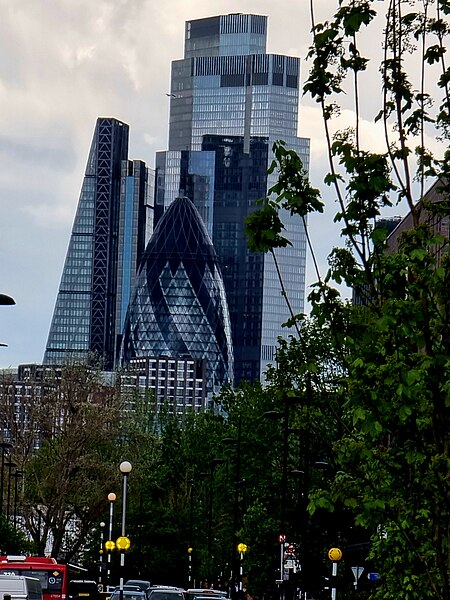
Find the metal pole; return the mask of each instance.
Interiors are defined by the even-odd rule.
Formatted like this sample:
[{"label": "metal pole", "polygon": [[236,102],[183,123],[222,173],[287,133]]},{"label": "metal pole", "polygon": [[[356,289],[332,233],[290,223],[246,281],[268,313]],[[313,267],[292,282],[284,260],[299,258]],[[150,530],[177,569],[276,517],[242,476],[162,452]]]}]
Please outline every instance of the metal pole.
[{"label": "metal pole", "polygon": [[282,460],[283,462],[282,467],[283,471],[282,471],[281,508],[281,533],[285,534],[286,516],[286,506],[287,484],[287,469],[288,453],[289,419],[289,407],[287,397],[284,401],[283,435],[283,453]]},{"label": "metal pole", "polygon": [[[236,568],[237,556],[236,554],[237,550],[237,533],[240,524],[239,503],[239,497],[241,473],[241,442],[242,420],[242,415],[240,410],[238,420],[238,425],[236,449],[236,454],[235,459],[236,463],[235,476],[235,488],[234,511],[233,552],[233,564],[232,568],[234,577],[237,570]],[[241,555],[241,561],[242,559],[242,553]]]},{"label": "metal pole", "polygon": [[[126,511],[127,489],[127,475],[126,471],[123,475],[123,492],[122,499],[123,497],[122,508],[122,522],[121,533],[122,537],[125,537],[126,519]],[[123,600],[124,573],[125,559],[125,553],[124,549],[121,549],[120,554],[120,577],[119,581],[120,591],[119,596],[120,600]]]},{"label": "metal pole", "polygon": [[243,552],[240,552],[240,556],[239,575],[239,594],[241,600],[243,597]]},{"label": "metal pole", "polygon": [[[280,529],[282,534],[285,535],[286,519],[287,480],[287,469],[289,442],[289,407],[288,400],[285,396],[284,401],[283,433],[282,479],[281,500],[281,525]],[[280,570],[280,600],[284,600],[285,594],[284,565],[284,541],[280,546],[281,561]]]},{"label": "metal pole", "polygon": [[5,449],[6,449],[4,444],[2,444],[2,448],[1,467],[1,471],[0,492],[0,514],[3,514],[3,507],[4,501],[3,503],[4,493],[4,478],[5,456]]},{"label": "metal pole", "polygon": [[17,507],[18,479],[18,472],[15,473],[14,490],[14,494],[13,515],[13,525],[16,530],[17,511]]},{"label": "metal pole", "polygon": [[284,600],[284,541],[280,543],[280,600]]},{"label": "metal pole", "polygon": [[11,495],[11,471],[12,467],[16,467],[16,464],[10,461],[5,465],[8,467],[8,476],[7,497],[7,512],[6,510],[7,519],[9,520],[10,515]]},{"label": "metal pole", "polygon": [[211,584],[212,576],[213,575],[212,570],[212,530],[213,508],[214,480],[214,476],[215,468],[220,464],[225,463],[225,460],[220,458],[213,458],[211,462],[210,473],[209,505],[208,516],[208,561],[210,572],[208,572],[208,583]]},{"label": "metal pole", "polygon": [[21,471],[16,471],[14,475],[15,479],[14,486],[14,507],[13,520],[14,528],[16,528],[17,524],[17,514],[18,486],[18,479],[22,478],[23,476],[23,472]]},{"label": "metal pole", "polygon": [[[114,501],[116,500],[116,496],[113,492],[108,495],[108,499],[110,503],[109,518],[109,522],[108,541],[112,541],[113,518],[114,506]],[[108,592],[110,587],[111,573],[111,558],[112,550],[108,550],[107,561],[107,590]]]},{"label": "metal pole", "polygon": [[103,553],[104,535],[104,531],[105,523],[101,522],[100,525],[100,547],[99,554],[100,552],[99,569],[99,585],[103,584],[102,583],[103,558]]},{"label": "metal pole", "polygon": [[332,579],[331,596],[331,600],[336,600],[336,588],[337,566],[337,562],[333,560],[332,569]]},{"label": "metal pole", "polygon": [[191,546],[188,550],[188,578],[189,588],[192,588],[192,548]]},{"label": "metal pole", "polygon": [[0,492],[0,514],[3,514],[4,498],[4,481],[5,459],[5,454],[8,449],[12,448],[12,444],[8,442],[1,442],[0,445],[2,449],[1,466]]}]

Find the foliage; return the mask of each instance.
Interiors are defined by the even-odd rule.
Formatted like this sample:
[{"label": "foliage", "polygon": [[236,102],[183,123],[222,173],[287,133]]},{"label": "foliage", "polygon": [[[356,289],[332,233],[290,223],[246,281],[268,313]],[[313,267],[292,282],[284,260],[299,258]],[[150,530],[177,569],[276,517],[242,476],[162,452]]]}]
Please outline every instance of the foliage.
[{"label": "foliage", "polygon": [[46,419],[32,425],[42,433],[40,448],[25,465],[25,495],[23,501],[24,516],[29,530],[42,552],[51,533],[52,540],[52,555],[59,558],[64,557],[70,560],[86,540],[90,529],[98,514],[99,506],[109,490],[109,481],[114,478],[113,466],[118,461],[115,446],[118,435],[120,405],[114,389],[103,385],[100,372],[83,364],[72,364],[63,368],[61,379],[51,392],[41,395],[34,404],[39,404],[41,413]]},{"label": "foliage", "polygon": [[0,554],[3,555],[13,554],[17,555],[29,552],[33,550],[33,547],[31,543],[27,541],[22,531],[14,527],[12,523],[8,521],[4,514],[0,514]]},{"label": "foliage", "polygon": [[[309,508],[312,515],[325,508],[343,515],[353,514],[355,524],[372,535],[371,563],[382,575],[382,583],[372,594],[378,598],[450,598],[449,566],[450,483],[448,374],[449,356],[449,272],[448,237],[444,236],[449,217],[448,180],[449,71],[445,64],[449,7],[447,2],[408,2],[393,0],[387,3],[383,56],[380,67],[382,89],[381,108],[375,118],[383,123],[386,151],[382,153],[364,149],[361,127],[362,81],[371,61],[361,55],[359,39],[378,14],[373,1],[342,1],[332,19],[316,24],[312,13],[313,42],[309,55],[312,65],[304,89],[321,107],[331,168],[323,181],[334,190],[339,208],[335,221],[341,222],[346,247],[332,250],[329,273],[316,283],[310,296],[314,324],[328,336],[331,356],[334,352],[339,377],[333,381],[328,410],[317,393],[317,376],[328,372],[328,362],[317,365],[304,353],[309,330],[297,324],[297,337],[281,351],[286,355],[274,377],[279,390],[291,385],[307,394],[309,380],[318,411],[328,423],[335,476],[329,486],[311,488]],[[292,202],[290,211],[304,221],[305,212],[321,210],[320,205],[304,204],[295,182],[304,172],[297,164],[297,175],[292,174],[293,157],[286,166],[284,144],[276,143],[273,151],[280,182],[266,202],[270,206],[280,239],[284,228],[276,210],[286,207],[286,195],[298,193],[300,209]],[[387,234],[374,225],[385,208],[404,201],[410,214],[405,233],[387,244]],[[353,90],[355,127],[333,133],[332,123],[339,115],[338,100]],[[253,249],[275,252],[276,246],[265,233],[254,231],[261,225],[257,213],[248,223]],[[333,286],[334,282],[350,285],[359,300],[358,306],[344,303]],[[412,56],[424,66],[417,81],[411,81],[408,71]],[[435,155],[425,144],[427,139],[443,140],[441,156]],[[414,153],[417,159],[415,171],[411,163]]]}]

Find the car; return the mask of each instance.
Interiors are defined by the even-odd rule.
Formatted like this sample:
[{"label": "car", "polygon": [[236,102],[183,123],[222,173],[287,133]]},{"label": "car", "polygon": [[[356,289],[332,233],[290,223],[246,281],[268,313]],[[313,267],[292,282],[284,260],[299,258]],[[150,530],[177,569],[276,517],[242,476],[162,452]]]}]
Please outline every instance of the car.
[{"label": "car", "polygon": [[69,600],[80,600],[80,598],[88,598],[91,600],[97,600],[99,595],[97,584],[96,580],[70,580],[68,588],[68,596]]},{"label": "car", "polygon": [[[136,586],[124,586],[123,591],[123,600],[149,600],[146,592],[140,589]],[[110,594],[109,600],[120,600],[120,588],[115,588],[111,595]]]},{"label": "car", "polygon": [[226,591],[209,588],[191,588],[186,590],[185,595],[185,600],[206,600],[211,598],[218,599],[227,599],[228,597]]},{"label": "car", "polygon": [[40,580],[34,577],[11,575],[0,575],[0,598],[3,600],[4,596],[8,595],[12,598],[21,598],[29,600],[43,600],[43,594]]},{"label": "car", "polygon": [[149,600],[185,600],[184,590],[180,588],[171,586],[152,586],[151,590],[150,588]]},{"label": "car", "polygon": [[151,587],[151,582],[147,580],[133,579],[132,580],[128,580],[125,584],[127,586],[136,586],[143,591],[148,591]]}]

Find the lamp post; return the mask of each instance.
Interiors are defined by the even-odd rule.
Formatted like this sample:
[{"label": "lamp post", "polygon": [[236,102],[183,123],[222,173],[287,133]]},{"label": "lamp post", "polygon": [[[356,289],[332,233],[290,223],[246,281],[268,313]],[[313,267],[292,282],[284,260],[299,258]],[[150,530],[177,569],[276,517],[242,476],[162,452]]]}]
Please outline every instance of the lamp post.
[{"label": "lamp post", "polygon": [[108,552],[107,557],[107,590],[108,592],[110,587],[111,569],[111,555],[115,545],[112,539],[113,517],[114,507],[114,503],[116,500],[116,494],[112,492],[108,494],[109,508],[109,523],[108,540],[105,545]]},{"label": "lamp post", "polygon": [[2,450],[1,459],[1,470],[0,493],[0,514],[4,513],[3,512],[4,500],[4,481],[5,459],[6,453],[12,448],[12,444],[8,442],[0,442],[0,446]]},{"label": "lamp post", "polygon": [[120,600],[123,600],[124,570],[125,562],[125,551],[129,546],[129,541],[126,535],[126,513],[127,491],[127,482],[128,476],[132,469],[131,463],[127,461],[122,461],[119,468],[123,476],[122,503],[122,513],[121,536],[116,543],[120,552],[120,577],[119,581],[120,591],[119,596]]},{"label": "lamp post", "polygon": [[16,530],[17,524],[17,511],[18,489],[18,480],[22,478],[23,478],[23,472],[24,471],[16,470],[13,476],[15,478],[14,485],[14,501],[13,522],[14,527]]},{"label": "lamp post", "polygon": [[99,582],[99,587],[102,587],[102,581],[103,559],[103,552],[104,536],[104,532],[105,524],[103,521],[99,523],[100,529],[100,547],[99,552],[100,556],[99,561],[99,577],[98,584]]},{"label": "lamp post", "polygon": [[193,540],[193,526],[194,504],[194,479],[190,479],[190,501],[189,524],[189,546],[187,551],[188,553],[188,588],[192,588],[192,562]]},{"label": "lamp post", "polygon": [[213,507],[213,492],[214,472],[217,465],[225,463],[225,459],[217,458],[213,458],[210,464],[210,468],[209,472],[201,473],[198,475],[201,477],[209,477],[208,504],[208,517],[207,540],[208,571],[208,581],[211,582],[212,560],[212,529]]},{"label": "lamp post", "polygon": [[237,532],[239,528],[240,521],[239,514],[239,494],[241,483],[241,444],[242,422],[241,413],[239,413],[238,421],[237,438],[223,438],[222,443],[235,446],[235,470],[234,493],[233,524],[233,551],[231,565],[231,581],[233,582],[232,593],[234,597],[237,590],[235,585],[234,585],[238,570],[237,565],[238,560],[237,555]]},{"label": "lamp post", "polygon": [[[10,296],[6,294],[0,293],[0,305],[7,305],[11,306],[16,304],[15,300]],[[0,346],[6,346],[8,345],[4,343],[0,343]],[[3,494],[2,496],[1,495],[3,501]]]},{"label": "lamp post", "polygon": [[208,556],[211,561],[212,549],[212,528],[213,506],[213,494],[214,472],[217,465],[225,463],[225,460],[220,458],[213,458],[211,462],[210,480],[209,491],[209,498],[208,521]]},{"label": "lamp post", "polygon": [[187,550],[188,554],[188,584],[189,582],[188,589],[192,587],[192,553],[193,549],[190,545]]},{"label": "lamp post", "polygon": [[8,476],[7,495],[6,514],[8,521],[10,516],[11,494],[11,472],[12,468],[17,466],[14,462],[10,461],[9,461],[5,463],[5,465],[8,469]]},{"label": "lamp post", "polygon": [[16,303],[14,299],[10,296],[6,294],[0,293],[0,305],[15,305]]},{"label": "lamp post", "polygon": [[280,578],[279,580],[280,600],[284,600],[285,595],[284,576],[284,541],[280,542],[282,538],[285,539],[286,533],[286,514],[288,473],[287,469],[289,446],[289,434],[294,431],[289,429],[289,408],[290,404],[298,403],[302,401],[301,397],[285,395],[283,399],[284,403],[284,410],[281,412],[276,410],[265,412],[262,416],[269,419],[278,419],[282,420],[283,443],[282,452],[282,466],[281,495],[280,534],[279,533],[280,546]]}]

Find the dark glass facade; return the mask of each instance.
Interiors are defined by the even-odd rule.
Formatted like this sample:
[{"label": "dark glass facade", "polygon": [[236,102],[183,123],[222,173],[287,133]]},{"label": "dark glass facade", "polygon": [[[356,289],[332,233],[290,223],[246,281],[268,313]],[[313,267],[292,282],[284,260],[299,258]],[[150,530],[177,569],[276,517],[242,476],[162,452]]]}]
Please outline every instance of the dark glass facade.
[{"label": "dark glass facade", "polygon": [[[161,214],[180,193],[188,195],[202,215],[218,255],[224,279],[231,319],[235,357],[235,381],[261,379],[268,364],[274,362],[277,337],[290,334],[282,325],[290,317],[287,305],[281,293],[276,267],[271,255],[257,255],[248,251],[245,233],[245,218],[254,208],[256,199],[264,197],[275,182],[276,174],[266,175],[273,157],[272,148],[274,142],[281,139],[298,152],[307,171],[309,164],[309,140],[297,136],[300,70],[299,58],[266,53],[267,18],[259,15],[243,14],[229,14],[186,22],[184,59],[172,62],[169,135],[169,150],[156,154],[157,190],[155,214]],[[286,212],[281,215],[292,246],[277,250],[276,255],[293,311],[300,313],[304,311],[306,253],[306,236],[303,223]]]},{"label": "dark glass facade", "polygon": [[140,268],[127,316],[122,348],[122,360],[126,363],[135,358],[161,356],[200,359],[206,359],[206,384],[208,393],[216,391],[223,384],[233,379],[233,354],[229,318],[223,282],[216,254],[202,219],[191,201],[187,198],[178,198],[172,203],[158,223],[147,247]]},{"label": "dark glass facade", "polygon": [[105,368],[113,368],[117,351],[117,338],[120,334],[123,318],[139,260],[142,256],[146,240],[148,215],[151,199],[148,182],[148,169],[139,160],[131,163],[127,160],[129,128],[124,122],[111,118],[99,118],[96,124],[80,196],[44,356],[44,364],[62,365],[71,357],[85,357],[89,353],[103,359]]}]

